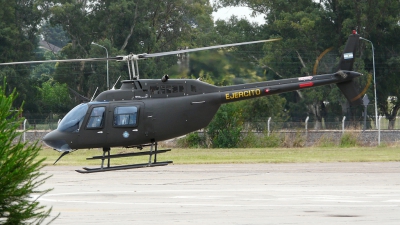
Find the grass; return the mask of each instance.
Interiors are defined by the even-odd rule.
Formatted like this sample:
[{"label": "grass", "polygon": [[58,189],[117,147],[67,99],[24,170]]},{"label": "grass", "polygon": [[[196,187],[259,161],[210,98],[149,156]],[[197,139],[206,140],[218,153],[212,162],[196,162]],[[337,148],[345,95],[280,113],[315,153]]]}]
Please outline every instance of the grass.
[{"label": "grass", "polygon": [[[391,146],[381,146],[379,147],[350,147],[346,148],[334,147],[289,148],[244,148],[222,149],[174,149],[171,151],[157,156],[158,161],[172,160],[176,164],[213,164],[236,163],[296,163],[319,162],[377,162],[400,161],[400,148]],[[90,150],[79,150],[71,153],[63,157],[56,165],[69,165],[76,166],[99,165],[101,160],[86,160],[86,158],[102,154],[102,150],[98,149],[92,149]],[[137,157],[132,157],[115,159],[111,159],[111,165],[119,165],[137,163],[144,163],[148,161],[148,156],[141,156]],[[41,158],[46,157],[45,165],[52,165],[59,156],[61,154],[49,148],[42,148],[40,155]],[[128,149],[120,148],[111,150],[111,154],[138,151],[137,149]]]}]

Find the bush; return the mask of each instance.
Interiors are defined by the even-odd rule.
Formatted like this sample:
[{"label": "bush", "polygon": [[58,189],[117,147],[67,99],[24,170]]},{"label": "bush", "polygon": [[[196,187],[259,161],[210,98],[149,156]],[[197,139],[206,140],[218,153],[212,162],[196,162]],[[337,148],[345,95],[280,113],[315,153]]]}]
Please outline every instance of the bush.
[{"label": "bush", "polygon": [[273,133],[268,136],[267,132],[261,133],[262,134],[257,134],[252,132],[248,132],[243,138],[241,142],[239,143],[239,147],[244,148],[252,148],[277,147],[281,147],[282,143],[282,140],[277,134]]},{"label": "bush", "polygon": [[340,141],[340,145],[338,146],[343,147],[356,147],[357,145],[357,136],[355,134],[349,133],[344,133],[341,138]]},{"label": "bush", "polygon": [[247,132],[242,139],[238,144],[238,147],[241,148],[254,148],[261,147],[261,144],[260,137],[256,136],[258,135],[252,132]]},{"label": "bush", "polygon": [[41,191],[38,190],[39,186],[44,183],[48,177],[43,177],[44,174],[38,171],[43,167],[42,163],[44,159],[37,160],[40,148],[37,143],[31,144],[22,141],[21,133],[17,131],[18,127],[22,124],[23,118],[18,118],[22,111],[21,109],[14,111],[11,106],[17,95],[15,90],[8,97],[5,92],[5,84],[0,89],[0,224],[40,224],[49,216],[51,209],[45,210],[33,196],[39,196],[49,192],[49,189]]},{"label": "bush", "polygon": [[282,138],[278,135],[274,133],[273,133],[269,136],[265,134],[263,135],[265,135],[263,139],[264,144],[264,147],[281,147],[282,145]]},{"label": "bush", "polygon": [[212,147],[217,148],[233,148],[238,147],[238,143],[239,143],[241,139],[241,135],[242,127],[243,123],[241,119],[241,112],[240,105],[233,103],[222,105],[207,128],[206,127],[208,137],[210,138],[210,142],[212,143]]},{"label": "bush", "polygon": [[204,145],[205,140],[204,135],[202,136],[200,136],[198,132],[193,132],[191,133],[190,133],[185,137],[178,140],[177,145],[182,148],[196,148],[205,147],[205,143]]},{"label": "bush", "polygon": [[338,145],[336,144],[333,136],[329,136],[329,133],[328,135],[324,135],[320,138],[316,144],[317,146],[322,147],[333,147]]},{"label": "bush", "polygon": [[306,141],[303,133],[299,131],[295,132],[297,133],[288,133],[284,136],[282,144],[282,147],[286,147],[289,148],[293,147],[297,148],[300,147],[304,147],[305,145],[305,141]]}]

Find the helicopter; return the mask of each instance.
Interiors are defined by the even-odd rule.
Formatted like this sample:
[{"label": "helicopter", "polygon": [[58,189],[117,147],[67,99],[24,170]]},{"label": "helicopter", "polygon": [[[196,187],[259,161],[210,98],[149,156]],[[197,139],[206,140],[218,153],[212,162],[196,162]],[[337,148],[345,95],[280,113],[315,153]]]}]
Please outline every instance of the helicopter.
[{"label": "helicopter", "polygon": [[[158,142],[175,138],[206,127],[210,122],[219,108],[223,104],[292,91],[325,85],[336,84],[345,96],[352,106],[361,104],[362,93],[357,92],[353,79],[363,75],[352,70],[355,52],[360,38],[358,34],[354,33],[349,36],[338,66],[338,70],[334,73],[260,82],[226,86],[215,86],[196,79],[169,79],[169,75],[165,75],[160,79],[139,79],[137,60],[162,56],[235,46],[276,41],[281,39],[273,39],[214,46],[150,54],[133,54],[108,58],[100,58],[55,60],[2,63],[0,65],[7,65],[52,62],[97,61],[110,60],[127,61],[129,70],[129,80],[123,80],[120,89],[112,88],[101,93],[89,102],[81,103],[68,112],[58,125],[57,129],[50,132],[43,137],[43,142],[48,146],[62,153],[55,163],[69,153],[79,149],[86,149],[99,148],[103,149],[103,154],[86,159],[101,159],[101,165],[97,168],[85,168],[76,171],[80,173],[89,173],[145,167],[162,166],[169,165],[172,161],[157,162],[157,155],[172,150],[170,149],[158,150]],[[149,159],[147,163],[118,166],[110,166],[110,159],[114,158],[138,156],[139,155],[148,155]],[[111,148],[116,147],[136,148],[141,149],[150,145],[150,151],[115,154],[110,154]],[[103,164],[107,159],[107,165]]]}]

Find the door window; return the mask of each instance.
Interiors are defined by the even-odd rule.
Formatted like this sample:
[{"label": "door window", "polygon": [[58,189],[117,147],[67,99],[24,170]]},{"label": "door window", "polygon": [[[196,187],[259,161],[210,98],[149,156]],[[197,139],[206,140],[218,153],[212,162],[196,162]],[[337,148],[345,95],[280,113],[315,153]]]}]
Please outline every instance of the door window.
[{"label": "door window", "polygon": [[119,127],[135,127],[137,123],[137,114],[138,108],[135,106],[126,106],[122,107],[116,107],[114,111],[114,126]]},{"label": "door window", "polygon": [[102,128],[104,123],[105,107],[94,107],[92,110],[89,120],[88,125],[87,123],[87,128],[92,129]]}]

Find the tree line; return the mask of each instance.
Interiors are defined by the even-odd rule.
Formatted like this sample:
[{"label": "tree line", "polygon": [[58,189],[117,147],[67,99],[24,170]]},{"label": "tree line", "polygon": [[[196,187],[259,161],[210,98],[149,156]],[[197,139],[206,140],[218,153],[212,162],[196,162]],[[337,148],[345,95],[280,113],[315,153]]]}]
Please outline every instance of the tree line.
[{"label": "tree line", "polygon": [[[354,69],[366,75],[358,81],[360,91],[364,89],[371,100],[368,115],[374,115],[373,86],[373,54],[375,61],[376,86],[379,114],[390,120],[389,127],[393,125],[400,108],[399,80],[396,75],[400,64],[398,37],[399,29],[400,2],[392,0],[364,1],[314,0],[217,0],[169,0],[162,1],[146,0],[139,1],[129,0],[112,1],[108,0],[61,0],[55,1],[33,0],[4,2],[1,9],[0,36],[0,62],[36,60],[105,57],[105,50],[97,45],[105,46],[109,56],[125,55],[131,53],[151,53],[273,38],[283,38],[278,42],[193,53],[186,55],[160,57],[139,62],[140,77],[159,79],[166,73],[173,78],[200,78],[206,82],[218,85],[227,85],[329,73],[336,70],[339,57],[349,34],[354,30],[374,44],[374,53],[369,42],[361,40]],[[82,62],[77,63],[56,63],[6,66],[0,67],[0,78],[6,77],[10,94],[14,87],[20,93],[13,105],[17,108],[25,101],[23,113],[47,117],[50,113],[62,115],[80,101],[70,89],[90,98],[97,87],[102,91],[107,89],[106,62]],[[262,99],[250,100],[246,104],[234,103],[221,109],[230,118],[236,117],[238,121],[256,121],[270,116],[283,120],[299,121],[309,116],[311,121],[340,121],[344,114],[353,120],[362,120],[361,109],[351,108],[335,86],[326,86],[287,93]],[[259,24],[233,16],[227,21],[213,20],[212,12],[226,6],[248,6],[254,14],[264,16],[264,24]],[[108,67],[110,84],[115,83],[118,78],[129,79],[128,70],[126,63],[110,61]],[[58,52],[39,49],[39,40],[44,40],[62,49]]]}]

